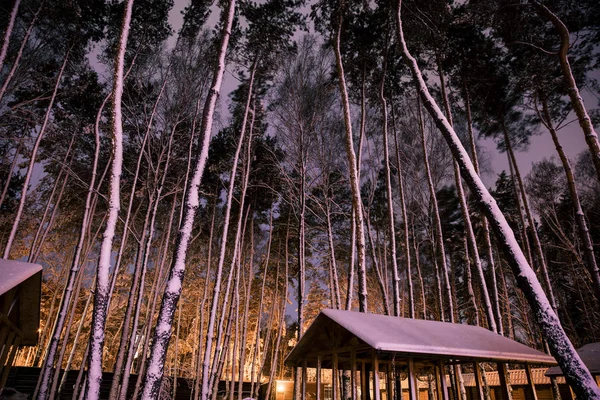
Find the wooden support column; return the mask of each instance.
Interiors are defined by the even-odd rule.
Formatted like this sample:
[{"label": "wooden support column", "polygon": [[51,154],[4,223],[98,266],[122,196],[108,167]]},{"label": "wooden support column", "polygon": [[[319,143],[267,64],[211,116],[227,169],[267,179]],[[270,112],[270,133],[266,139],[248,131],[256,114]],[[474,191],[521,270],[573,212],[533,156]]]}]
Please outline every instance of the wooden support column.
[{"label": "wooden support column", "polygon": [[364,365],[365,371],[365,386],[364,388],[366,396],[366,400],[372,400],[371,391],[370,371],[370,370],[367,363],[365,361]]},{"label": "wooden support column", "polygon": [[449,396],[448,391],[446,380],[446,375],[445,371],[446,371],[445,365],[443,361],[439,361],[437,368],[439,372],[437,375],[438,388],[437,386],[438,394],[438,398],[441,400],[449,400]]},{"label": "wooden support column", "polygon": [[525,369],[527,377],[529,390],[530,390],[532,400],[538,400],[537,391],[536,393],[535,384],[531,371],[531,367],[529,364],[525,364]]},{"label": "wooden support column", "polygon": [[365,362],[361,362],[361,381],[360,385],[361,389],[361,400],[367,400],[367,393],[368,389],[367,380],[366,367]]},{"label": "wooden support column", "polygon": [[498,363],[497,366],[500,384],[500,388],[502,395],[503,400],[512,400],[512,396],[511,391],[509,385],[509,381],[510,377],[507,368],[506,364],[502,363]]},{"label": "wooden support column", "polygon": [[316,400],[321,400],[321,395],[322,397],[321,390],[321,381],[322,383],[321,374],[321,367],[322,359],[320,355],[317,356],[316,375]]},{"label": "wooden support column", "polygon": [[376,350],[374,350],[372,354],[373,372],[373,388],[374,394],[373,399],[376,400],[381,400],[380,384],[379,373],[379,362],[378,355]]},{"label": "wooden support column", "polygon": [[393,372],[392,374],[393,369],[390,361],[386,364],[386,400],[392,400],[393,398]]},{"label": "wooden support column", "polygon": [[[356,352],[353,348],[351,351],[351,400],[357,400],[357,386],[356,377],[357,371],[356,356]],[[316,399],[319,400],[321,399]]]},{"label": "wooden support column", "polygon": [[[454,367],[454,379],[456,398],[458,400],[463,400],[462,397],[461,387],[459,374],[461,374],[461,367],[459,364],[455,364]],[[463,399],[466,400],[468,399]]]},{"label": "wooden support column", "polygon": [[306,400],[306,395],[307,375],[307,362],[306,357],[303,361],[302,370],[302,375],[301,380],[302,378],[301,389],[301,400]]},{"label": "wooden support column", "polygon": [[394,390],[395,395],[394,400],[403,400],[402,393],[402,387],[401,374],[398,369],[399,368],[394,368],[395,372],[395,392]]},{"label": "wooden support column", "polygon": [[[16,354],[21,340],[21,336],[16,336],[12,344],[12,348],[10,351],[6,365],[6,366],[2,372],[2,376],[0,378],[0,388],[3,388],[6,383],[12,365],[14,361],[14,358]],[[0,370],[2,370],[1,366],[0,364]]]},{"label": "wooden support column", "polygon": [[474,375],[477,392],[479,400],[486,400],[485,395],[483,389],[481,370],[480,366],[478,362],[474,362],[473,364],[474,370]]},{"label": "wooden support column", "polygon": [[419,395],[419,390],[416,378],[416,373],[413,359],[409,357],[408,362],[408,384],[409,396],[409,400],[419,400],[418,393]]},{"label": "wooden support column", "polygon": [[339,391],[338,386],[338,356],[337,352],[334,352],[332,356],[332,400],[337,400],[339,399],[338,394]]}]

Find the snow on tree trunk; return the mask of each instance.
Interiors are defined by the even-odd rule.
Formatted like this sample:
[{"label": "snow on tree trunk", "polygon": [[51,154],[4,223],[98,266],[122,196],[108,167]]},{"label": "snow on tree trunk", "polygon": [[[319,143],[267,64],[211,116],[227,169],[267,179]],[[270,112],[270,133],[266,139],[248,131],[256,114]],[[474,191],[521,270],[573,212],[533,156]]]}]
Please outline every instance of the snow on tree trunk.
[{"label": "snow on tree trunk", "polygon": [[345,141],[351,187],[353,208],[356,222],[357,240],[359,290],[358,294],[359,298],[359,312],[367,312],[367,293],[366,270],[366,247],[364,227],[364,219],[363,214],[356,154],[354,148],[352,129],[352,121],[350,111],[349,97],[345,77],[341,53],[341,36],[343,0],[339,6],[339,18],[334,47],[338,77],[338,82],[342,98],[345,129]]},{"label": "snow on tree trunk", "polygon": [[[463,220],[464,221],[466,237],[469,251],[472,256],[481,286],[484,303],[489,329],[493,332],[497,333],[497,329],[484,273],[471,220],[465,193],[462,183],[460,171],[456,162],[454,162],[454,173],[455,183]],[[452,126],[453,122],[452,114],[440,58],[438,56],[437,63],[440,80],[442,99],[448,123]],[[469,260],[467,257],[466,264],[466,268],[469,268]],[[477,306],[474,301],[475,309],[477,313]]]},{"label": "snow on tree trunk", "polygon": [[[207,400],[209,395],[211,369],[209,368],[214,338],[214,332],[219,302],[221,280],[223,273],[223,268],[227,249],[228,233],[231,215],[231,211],[239,158],[244,141],[247,121],[253,89],[254,78],[256,64],[254,64],[250,78],[248,89],[248,96],[237,147],[232,163],[232,168],[230,174],[230,179],[224,216],[219,256],[213,293],[206,336],[205,352],[203,360],[202,383],[202,391],[201,400]],[[239,241],[243,216],[243,204],[247,182],[244,182],[244,187],[240,201],[240,207],[236,235],[236,239],[234,243],[234,252],[231,265],[233,269],[239,249]],[[227,307],[227,301],[223,301],[223,315]],[[221,336],[221,324],[219,328],[219,336]],[[218,358],[216,350],[214,359]],[[249,139],[248,146],[252,143]],[[225,295],[227,300],[227,292]]]},{"label": "snow on tree trunk", "polygon": [[202,141],[192,177],[188,184],[186,192],[185,208],[181,226],[179,231],[170,273],[163,297],[154,335],[150,358],[148,363],[143,390],[141,396],[145,399],[158,399],[166,355],[170,338],[173,319],[181,291],[187,253],[192,233],[193,222],[199,203],[199,188],[208,157],[208,150],[217,98],[219,94],[225,68],[225,57],[231,31],[236,1],[230,0],[225,13],[219,53],[215,67],[212,85],[204,107],[201,129]]},{"label": "snow on tree trunk", "polygon": [[570,342],[547,298],[534,272],[527,261],[517,242],[513,232],[495,200],[491,195],[475,171],[470,159],[458,136],[429,92],[416,60],[410,53],[407,47],[402,29],[401,8],[402,3],[400,0],[397,11],[397,31],[399,42],[405,61],[413,75],[426,108],[446,140],[455,159],[459,164],[462,175],[482,208],[496,234],[499,244],[503,249],[519,286],[525,295],[533,311],[551,350],[567,380],[577,397],[600,400],[600,389]]},{"label": "snow on tree trunk", "polygon": [[[12,66],[10,70],[6,76],[3,84],[0,90],[0,100],[2,100],[13,77],[18,68],[20,61],[22,57],[29,38],[31,34],[36,21],[39,14],[43,7],[45,2],[42,1],[39,6],[30,23],[21,42],[20,46]],[[2,69],[0,65],[0,72]]]},{"label": "snow on tree trunk", "polygon": [[[503,126],[505,143],[506,148],[512,164],[517,181],[521,200],[523,204],[523,207],[531,232],[535,254],[538,260],[550,302],[552,307],[556,312],[556,302],[552,285],[549,278],[547,265],[542,247],[533,217],[525,189],[525,188],[515,156],[506,126]],[[523,234],[528,236],[525,229]]]},{"label": "snow on tree trunk", "polygon": [[110,290],[109,275],[111,260],[113,240],[117,223],[120,206],[120,179],[122,170],[123,146],[123,135],[121,102],[124,83],[124,63],[133,5],[133,0],[127,0],[122,26],[115,67],[113,87],[112,134],[113,155],[109,188],[109,213],[100,252],[100,258],[98,262],[93,317],[91,329],[89,352],[89,361],[87,383],[86,398],[90,400],[97,400],[99,396],[102,377],[102,361],[104,342],[104,332],[107,314],[107,307],[110,300]]},{"label": "snow on tree trunk", "polygon": [[7,53],[14,25],[18,11],[20,6],[21,0],[15,0],[10,16],[8,25],[5,30],[1,48],[0,51],[0,71],[4,70],[3,69],[4,61]]},{"label": "snow on tree trunk", "polygon": [[[489,226],[486,216],[481,217],[482,228],[484,236],[486,255],[489,270],[491,278],[491,288],[493,300],[493,311],[496,319],[497,333],[504,334],[502,319],[499,302],[496,274],[496,269],[493,252]],[[478,158],[475,137],[473,130],[472,116],[471,112],[469,92],[468,86],[465,81],[464,86],[464,95],[465,109],[467,121],[467,128],[471,150],[472,159],[475,170],[477,174],[480,174]]]}]

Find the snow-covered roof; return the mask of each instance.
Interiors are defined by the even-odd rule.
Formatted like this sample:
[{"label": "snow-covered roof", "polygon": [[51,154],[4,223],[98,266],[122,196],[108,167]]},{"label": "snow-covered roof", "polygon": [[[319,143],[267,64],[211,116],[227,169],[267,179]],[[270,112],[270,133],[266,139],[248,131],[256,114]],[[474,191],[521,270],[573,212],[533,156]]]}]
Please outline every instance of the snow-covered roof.
[{"label": "snow-covered roof", "polygon": [[398,317],[348,311],[325,309],[320,313],[288,356],[287,363],[298,364],[304,359],[316,358],[316,353],[325,354],[335,349],[361,348],[377,350],[381,353],[392,353],[419,358],[451,359],[455,361],[471,361],[475,360],[517,362],[548,365],[555,365],[557,361],[551,356],[480,327],[467,325],[425,320],[410,319]]},{"label": "snow-covered roof", "polygon": [[[600,342],[587,344],[578,349],[577,352],[583,362],[589,370],[592,375],[596,375],[600,376]],[[563,374],[561,369],[557,366],[547,369],[546,376],[562,376]]]},{"label": "snow-covered roof", "polygon": [[40,314],[40,308],[42,273],[42,266],[35,264],[19,261],[0,259],[0,314],[7,315],[10,321],[20,329],[22,336],[20,344],[29,346],[37,344]]},{"label": "snow-covered roof", "polygon": [[42,265],[25,262],[12,260],[0,259],[0,295],[2,295],[42,270]]}]

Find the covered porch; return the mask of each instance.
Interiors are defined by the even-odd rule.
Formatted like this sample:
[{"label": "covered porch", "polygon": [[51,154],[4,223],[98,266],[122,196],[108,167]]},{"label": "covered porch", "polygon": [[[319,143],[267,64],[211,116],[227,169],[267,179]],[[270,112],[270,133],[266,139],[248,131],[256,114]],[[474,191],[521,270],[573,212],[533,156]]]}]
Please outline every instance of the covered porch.
[{"label": "covered porch", "polygon": [[[553,357],[480,327],[432,321],[410,319],[372,314],[328,309],[321,312],[286,359],[288,365],[299,368],[297,396],[302,400],[339,400],[345,397],[354,400],[466,400],[474,397],[483,400],[487,398],[485,391],[485,376],[481,363],[497,367],[502,400],[511,400],[507,364],[520,364],[526,372],[531,399],[538,400],[530,366],[551,366],[557,364]],[[466,394],[462,374],[463,370],[471,373],[475,382],[475,396]]]}]

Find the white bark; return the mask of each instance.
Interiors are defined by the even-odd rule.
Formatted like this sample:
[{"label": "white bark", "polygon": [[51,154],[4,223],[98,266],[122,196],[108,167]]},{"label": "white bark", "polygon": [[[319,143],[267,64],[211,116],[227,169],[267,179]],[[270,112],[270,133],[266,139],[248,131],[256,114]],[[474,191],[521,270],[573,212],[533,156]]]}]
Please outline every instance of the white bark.
[{"label": "white bark", "polygon": [[340,3],[338,11],[340,15],[337,30],[335,37],[335,54],[338,77],[338,82],[342,98],[345,128],[345,138],[346,152],[348,160],[348,166],[350,174],[350,181],[352,196],[352,201],[356,224],[357,240],[358,266],[359,290],[358,294],[359,298],[359,312],[367,312],[368,307],[367,300],[366,265],[366,247],[363,214],[356,154],[354,148],[349,99],[341,54],[341,34],[343,2]]},{"label": "white bark", "polygon": [[36,158],[42,138],[43,138],[49,121],[52,110],[65,68],[69,59],[70,49],[68,49],[64,57],[62,65],[57,76],[51,98],[46,110],[45,116],[32,150],[21,192],[19,204],[7,242],[4,250],[3,257],[5,259],[9,259],[11,248],[19,226],[27,197],[27,193],[31,179]]},{"label": "white bark", "polygon": [[115,66],[113,89],[112,136],[113,142],[113,156],[109,188],[109,213],[100,252],[100,257],[97,269],[96,288],[92,326],[92,332],[90,337],[88,376],[86,386],[86,395],[88,400],[95,400],[99,399],[100,385],[102,378],[102,362],[104,338],[104,333],[110,289],[109,276],[111,262],[112,246],[120,208],[120,179],[122,170],[123,146],[123,134],[121,101],[123,93],[124,79],[124,61],[126,50],[133,5],[133,0],[127,0],[123,21]]},{"label": "white bark", "polygon": [[228,4],[228,8],[224,15],[224,21],[219,53],[217,63],[215,67],[212,86],[204,107],[201,130],[202,141],[193,174],[186,191],[185,209],[181,226],[179,231],[170,273],[158,316],[150,358],[148,363],[142,397],[146,399],[158,399],[168,345],[171,335],[171,329],[174,315],[181,292],[186,258],[191,237],[194,218],[199,205],[199,188],[208,158],[208,151],[216,103],[220,90],[225,68],[225,57],[231,31],[236,1],[230,0]]},{"label": "white bark", "polygon": [[410,53],[407,47],[402,29],[401,8],[401,0],[397,9],[398,38],[404,58],[409,67],[418,86],[420,95],[427,109],[446,140],[455,159],[459,164],[462,175],[482,208],[497,236],[499,243],[504,249],[509,263],[520,287],[523,291],[536,317],[544,335],[548,341],[552,354],[556,359],[565,375],[566,379],[578,397],[590,399],[600,399],[600,389],[572,345],[562,327],[541,286],[518,244],[512,230],[497,204],[477,174],[466,151],[452,127],[429,92],[416,60]]},{"label": "white bark", "polygon": [[17,16],[21,0],[15,0],[10,16],[8,25],[5,30],[1,49],[0,50],[0,71],[2,71],[5,59],[8,49],[16,17]]}]

